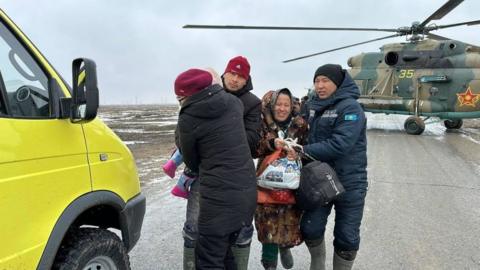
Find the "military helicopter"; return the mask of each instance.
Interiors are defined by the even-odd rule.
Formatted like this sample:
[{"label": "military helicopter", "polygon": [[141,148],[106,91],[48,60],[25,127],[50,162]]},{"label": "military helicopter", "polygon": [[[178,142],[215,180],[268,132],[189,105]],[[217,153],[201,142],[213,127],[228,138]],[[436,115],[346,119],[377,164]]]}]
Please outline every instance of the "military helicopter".
[{"label": "military helicopter", "polygon": [[460,26],[470,26],[480,24],[479,20],[444,25],[428,24],[433,20],[439,20],[459,5],[464,0],[450,0],[422,22],[413,22],[411,26],[396,28],[348,28],[314,27],[256,26],[226,25],[186,25],[182,28],[226,29],[283,30],[311,30],[366,31],[393,32],[394,34],[341,47],[282,61],[290,62],[376,41],[402,36],[406,36],[408,42],[383,45],[378,52],[363,53],[352,57],[348,60],[349,72],[361,91],[361,96],[359,101],[367,112],[378,113],[412,115],[404,122],[404,128],[408,134],[420,135],[425,129],[425,121],[431,117],[435,117],[444,121],[446,129],[458,129],[462,127],[463,123],[462,119],[471,118],[480,118],[480,47],[430,33],[436,30]]}]

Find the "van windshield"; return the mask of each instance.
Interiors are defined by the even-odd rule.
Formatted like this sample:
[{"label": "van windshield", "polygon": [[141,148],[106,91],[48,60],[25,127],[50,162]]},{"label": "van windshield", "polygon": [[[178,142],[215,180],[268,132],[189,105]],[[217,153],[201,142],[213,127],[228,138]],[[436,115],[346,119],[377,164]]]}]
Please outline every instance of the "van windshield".
[{"label": "van windshield", "polygon": [[6,104],[10,109],[10,114],[15,117],[42,118],[50,116],[49,105],[48,78],[34,59],[4,24],[0,22],[0,69],[6,93]]}]

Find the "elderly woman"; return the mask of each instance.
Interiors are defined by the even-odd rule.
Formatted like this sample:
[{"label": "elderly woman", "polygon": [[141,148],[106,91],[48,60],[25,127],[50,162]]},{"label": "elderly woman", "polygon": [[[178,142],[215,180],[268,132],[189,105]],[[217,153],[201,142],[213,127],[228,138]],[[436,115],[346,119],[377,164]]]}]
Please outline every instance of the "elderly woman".
[{"label": "elderly woman", "polygon": [[[301,243],[302,241],[300,230],[300,211],[292,204],[258,203],[255,215],[255,224],[258,234],[258,238],[262,245],[262,264],[265,269],[276,269],[277,265],[277,261],[279,250],[282,266],[288,270],[293,267],[293,258],[290,251],[290,248]],[[261,134],[261,140],[257,152],[259,159],[258,164],[261,164],[264,158],[283,146],[281,139],[291,138],[296,139],[298,144],[303,144],[306,138],[307,132],[307,125],[303,118],[297,115],[294,111],[294,104],[292,95],[289,89],[286,88],[275,91],[270,91],[265,94],[262,100],[262,116],[263,120]],[[294,159],[298,157],[294,150],[283,150],[282,155]]]}]

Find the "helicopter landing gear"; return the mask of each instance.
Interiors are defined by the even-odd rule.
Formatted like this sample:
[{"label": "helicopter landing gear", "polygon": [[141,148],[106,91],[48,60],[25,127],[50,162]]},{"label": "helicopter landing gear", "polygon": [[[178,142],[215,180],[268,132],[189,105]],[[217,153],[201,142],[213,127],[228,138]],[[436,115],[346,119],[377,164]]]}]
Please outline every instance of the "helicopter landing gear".
[{"label": "helicopter landing gear", "polygon": [[446,120],[445,119],[444,124],[447,129],[459,129],[461,128],[463,124],[463,120],[461,119],[456,119],[452,120]]},{"label": "helicopter landing gear", "polygon": [[425,129],[425,124],[423,120],[419,117],[415,116],[411,116],[407,118],[404,124],[404,127],[407,133],[413,135],[418,135],[422,134]]}]

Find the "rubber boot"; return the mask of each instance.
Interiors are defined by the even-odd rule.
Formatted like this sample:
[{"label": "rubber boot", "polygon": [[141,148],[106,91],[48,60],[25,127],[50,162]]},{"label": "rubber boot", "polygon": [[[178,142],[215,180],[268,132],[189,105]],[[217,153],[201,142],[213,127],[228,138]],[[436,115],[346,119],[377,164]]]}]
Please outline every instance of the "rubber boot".
[{"label": "rubber boot", "polygon": [[310,270],[325,270],[325,262],[326,256],[325,243],[324,239],[316,239],[314,240],[305,240],[305,242],[311,255],[311,259]]},{"label": "rubber boot", "polygon": [[186,199],[188,199],[189,196],[189,192],[184,189],[178,185],[176,185],[171,191],[171,193],[172,195]]},{"label": "rubber boot", "polygon": [[195,270],[195,249],[193,248],[184,247],[183,260],[183,270]]},{"label": "rubber boot", "polygon": [[249,257],[250,251],[250,245],[246,245],[248,246],[237,247],[239,246],[233,246],[232,248],[232,252],[235,259],[235,262],[237,266],[237,270],[247,270],[248,268]]},{"label": "rubber boot", "polygon": [[277,268],[278,249],[278,245],[274,244],[262,244],[262,256],[261,263],[265,270],[276,270]]},{"label": "rubber boot", "polygon": [[276,270],[277,268],[277,262],[273,262],[263,261],[262,259],[262,266],[263,266],[265,270]]},{"label": "rubber boot", "polygon": [[162,167],[163,170],[165,174],[167,174],[169,177],[174,178],[175,174],[175,173],[177,166],[173,160],[168,160]]},{"label": "rubber boot", "polygon": [[[336,253],[338,252],[336,251],[334,252],[333,263],[333,270],[350,270],[352,269],[356,254],[356,251],[348,251],[344,253],[347,253],[344,258]],[[347,258],[352,260],[348,260],[345,257],[349,257]]]},{"label": "rubber boot", "polygon": [[279,249],[280,253],[280,260],[283,267],[283,268],[288,269],[294,268],[293,267],[294,263],[292,254],[290,250],[290,248],[281,248]]}]

